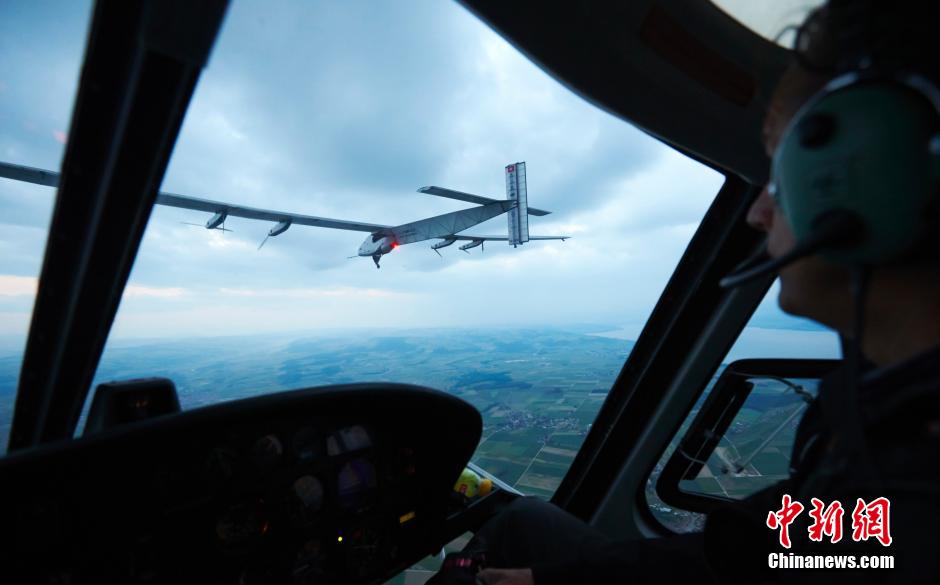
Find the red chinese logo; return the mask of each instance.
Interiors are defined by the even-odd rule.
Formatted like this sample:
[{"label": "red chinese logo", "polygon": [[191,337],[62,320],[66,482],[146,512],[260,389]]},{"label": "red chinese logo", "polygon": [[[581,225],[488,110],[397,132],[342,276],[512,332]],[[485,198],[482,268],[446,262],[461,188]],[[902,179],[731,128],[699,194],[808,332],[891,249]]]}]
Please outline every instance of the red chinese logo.
[{"label": "red chinese logo", "polygon": [[890,501],[884,497],[880,497],[867,504],[861,498],[857,498],[857,503],[852,514],[852,537],[854,541],[866,541],[870,538],[875,538],[884,546],[889,546],[892,541],[890,530]]},{"label": "red chinese logo", "polygon": [[780,544],[785,548],[791,548],[791,543],[789,535],[789,526],[803,510],[804,506],[801,503],[792,501],[790,494],[784,494],[782,498],[782,508],[776,512],[772,511],[768,513],[766,524],[770,529],[780,529],[779,540]]},{"label": "red chinese logo", "polygon": [[[859,498],[852,514],[852,539],[857,542],[866,541],[871,538],[878,540],[883,546],[889,546],[892,542],[890,531],[890,501],[884,497],[880,497],[868,503]],[[839,501],[835,500],[827,507],[822,500],[811,498],[812,508],[809,513],[813,521],[808,530],[810,541],[821,542],[826,535],[833,544],[841,541],[843,534],[843,517],[845,511]],[[781,509],[768,513],[766,524],[768,528],[780,531],[779,538],[780,545],[785,548],[792,548],[788,528],[804,509],[802,504],[792,500],[789,494],[783,494]]]},{"label": "red chinese logo", "polygon": [[830,536],[830,543],[838,543],[842,538],[842,524],[844,511],[840,502],[836,500],[831,503],[828,507],[825,507],[824,502],[816,498],[812,498],[811,501],[813,507],[809,514],[814,522],[808,529],[810,541],[822,542],[824,535]]}]

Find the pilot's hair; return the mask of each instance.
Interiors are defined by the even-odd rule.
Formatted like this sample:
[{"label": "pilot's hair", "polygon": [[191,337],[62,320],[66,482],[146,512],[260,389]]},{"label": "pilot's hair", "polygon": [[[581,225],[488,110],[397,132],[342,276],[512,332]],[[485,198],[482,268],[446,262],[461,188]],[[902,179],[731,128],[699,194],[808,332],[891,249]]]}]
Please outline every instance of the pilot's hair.
[{"label": "pilot's hair", "polygon": [[778,84],[773,100],[775,106],[788,118],[798,105],[825,85],[827,81],[841,74],[864,66],[885,70],[902,70],[919,74],[940,85],[940,35],[936,31],[940,2],[933,0],[830,0],[825,4],[813,10],[796,29],[793,46],[792,61]]},{"label": "pilot's hair", "polygon": [[830,0],[826,4],[810,12],[798,29],[795,37],[793,56],[803,68],[826,77],[865,67],[881,69],[913,71],[940,83],[940,36],[937,32],[938,3],[933,0]]}]

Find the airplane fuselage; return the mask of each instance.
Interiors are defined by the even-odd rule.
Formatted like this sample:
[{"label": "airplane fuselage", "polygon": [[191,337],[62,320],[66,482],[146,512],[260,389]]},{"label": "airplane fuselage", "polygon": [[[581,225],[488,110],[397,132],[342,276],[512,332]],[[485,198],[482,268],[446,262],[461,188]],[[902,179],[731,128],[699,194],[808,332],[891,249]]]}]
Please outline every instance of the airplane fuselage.
[{"label": "airplane fuselage", "polygon": [[365,257],[372,257],[375,263],[377,268],[379,268],[379,261],[382,255],[387,254],[399,246],[392,236],[383,236],[369,235],[360,246],[358,252],[358,256]]},{"label": "airplane fuselage", "polygon": [[363,242],[360,246],[358,251],[358,255],[363,257],[387,254],[393,250],[397,245],[392,237],[384,236],[376,239],[370,234]]}]

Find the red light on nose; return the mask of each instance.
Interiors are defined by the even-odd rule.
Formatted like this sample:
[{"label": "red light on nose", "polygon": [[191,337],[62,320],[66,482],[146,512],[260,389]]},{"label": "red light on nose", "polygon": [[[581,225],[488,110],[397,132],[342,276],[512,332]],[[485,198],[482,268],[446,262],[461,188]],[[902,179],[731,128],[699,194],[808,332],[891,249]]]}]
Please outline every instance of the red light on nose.
[{"label": "red light on nose", "polygon": [[393,248],[391,249],[395,249],[400,245],[397,242],[393,242],[391,246]]}]

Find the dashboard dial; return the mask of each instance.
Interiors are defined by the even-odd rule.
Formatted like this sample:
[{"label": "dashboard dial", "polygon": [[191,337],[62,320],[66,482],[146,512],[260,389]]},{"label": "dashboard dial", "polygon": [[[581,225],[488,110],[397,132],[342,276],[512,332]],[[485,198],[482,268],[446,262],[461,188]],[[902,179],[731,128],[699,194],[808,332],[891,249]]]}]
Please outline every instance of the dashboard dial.
[{"label": "dashboard dial", "polygon": [[349,462],[340,469],[337,479],[337,489],[340,502],[344,507],[352,509],[361,509],[370,503],[372,493],[376,485],[375,469],[371,462],[363,458],[359,458]]},{"label": "dashboard dial", "polygon": [[332,456],[367,448],[372,445],[371,437],[364,427],[360,425],[354,425],[339,430],[331,435],[327,441],[327,449],[328,455]]},{"label": "dashboard dial", "polygon": [[262,437],[255,441],[250,450],[249,455],[254,465],[259,469],[263,471],[269,471],[275,467],[283,454],[283,447],[281,441],[273,433]]},{"label": "dashboard dial", "polygon": [[319,434],[311,427],[306,426],[299,429],[295,434],[293,438],[293,445],[294,453],[298,460],[302,462],[309,462],[313,460],[322,453],[322,445]]},{"label": "dashboard dial", "polygon": [[291,494],[292,509],[294,518],[304,524],[309,523],[320,509],[323,503],[324,491],[323,485],[317,478],[310,475],[305,475],[295,480],[292,485]]}]

